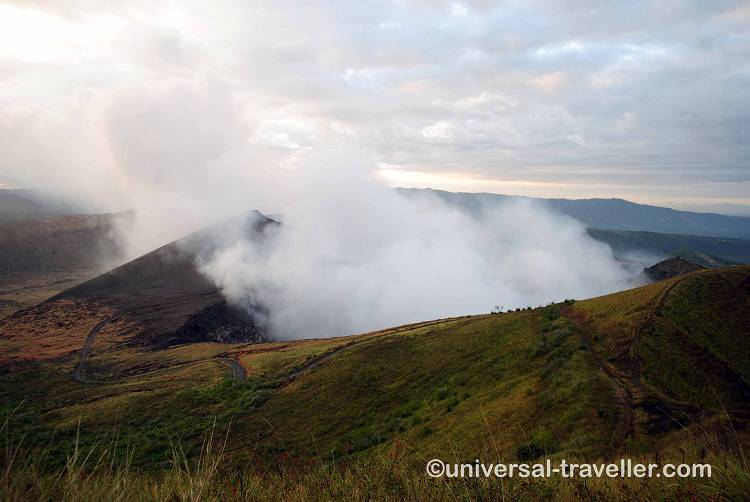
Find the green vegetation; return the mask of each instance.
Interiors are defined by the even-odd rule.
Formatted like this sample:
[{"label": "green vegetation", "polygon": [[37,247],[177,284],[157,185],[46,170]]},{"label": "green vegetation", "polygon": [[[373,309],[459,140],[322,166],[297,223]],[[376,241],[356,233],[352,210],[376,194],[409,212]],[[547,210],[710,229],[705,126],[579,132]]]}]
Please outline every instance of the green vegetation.
[{"label": "green vegetation", "polygon": [[[360,499],[536,498],[545,493],[572,500],[578,496],[631,499],[720,496],[728,498],[749,486],[742,450],[746,448],[750,367],[750,266],[694,273],[633,290],[584,301],[567,301],[542,308],[453,319],[337,339],[293,341],[252,345],[190,344],[162,350],[147,350],[102,339],[88,357],[85,385],[71,379],[78,353],[44,361],[16,361],[0,379],[0,411],[9,418],[3,432],[8,452],[0,462],[4,474],[1,499],[56,498],[74,483],[80,498],[107,498],[107,490],[124,490],[127,499],[218,499],[240,496],[270,499],[283,492],[290,499],[328,499],[344,493]],[[443,482],[423,475],[424,459],[530,461],[546,457],[593,461],[623,457],[682,458],[688,451],[695,459],[714,458],[722,475],[707,482],[608,481],[538,480]],[[206,430],[227,440],[216,460],[206,460]],[[227,358],[235,359],[247,370],[247,381],[233,381]],[[107,469],[80,466],[82,452],[90,452]]]},{"label": "green vegetation", "polygon": [[[23,458],[10,444],[5,450],[6,468],[0,471],[0,499],[10,501],[38,500],[43,501],[118,500],[137,501],[168,500],[184,501],[265,500],[303,501],[320,500],[446,501],[495,500],[537,501],[550,499],[571,501],[584,500],[646,501],[661,500],[743,500],[750,489],[747,460],[740,451],[717,450],[715,438],[706,433],[697,437],[676,456],[660,458],[661,462],[696,462],[713,464],[712,477],[667,481],[663,478],[598,479],[566,478],[503,478],[433,479],[424,474],[421,467],[409,462],[403,451],[392,449],[386,454],[347,463],[321,461],[307,466],[281,462],[276,469],[261,468],[252,464],[234,467],[226,460],[230,436],[217,434],[215,428],[208,428],[201,439],[199,451],[193,457],[186,454],[179,443],[172,443],[161,468],[146,471],[136,470],[130,462],[131,451],[120,452],[116,437],[86,447],[74,439],[69,444],[64,465],[54,473],[44,469],[45,453]],[[650,456],[633,457],[634,462],[649,463],[658,459]],[[568,456],[570,462],[591,461]],[[491,458],[486,461],[509,461],[504,459]]]},{"label": "green vegetation", "polygon": [[658,317],[644,331],[639,341],[643,378],[673,398],[698,404],[703,407],[725,407],[731,409],[747,408],[750,391],[750,339],[747,335],[750,318],[748,291],[750,284],[748,276],[730,268],[710,274],[701,274],[676,284],[665,298]]}]

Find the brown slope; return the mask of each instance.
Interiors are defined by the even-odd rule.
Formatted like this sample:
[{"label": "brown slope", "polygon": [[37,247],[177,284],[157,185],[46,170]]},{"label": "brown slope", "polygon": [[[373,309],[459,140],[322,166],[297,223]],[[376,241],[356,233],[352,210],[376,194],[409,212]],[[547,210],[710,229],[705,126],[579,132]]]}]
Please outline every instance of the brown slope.
[{"label": "brown slope", "polygon": [[644,269],[643,274],[652,281],[658,281],[667,279],[684,274],[702,270],[707,268],[680,257],[675,257],[664,260]]},{"label": "brown slope", "polygon": [[[265,231],[275,222],[256,212],[224,222],[204,231],[198,232],[165,246],[61,293],[36,306],[16,312],[0,321],[0,367],[12,368],[17,362],[55,359],[86,348],[96,353],[126,344],[157,348],[186,343],[206,341],[233,342],[256,342],[265,339],[265,333],[256,320],[263,311],[259,306],[254,315],[229,305],[214,285],[199,272],[195,264],[196,260],[211,253],[219,242],[228,243],[241,238],[262,239]],[[104,318],[107,322],[95,329]]]},{"label": "brown slope", "polygon": [[[268,226],[277,224],[256,211],[224,222],[209,229],[197,232],[160,248],[51,298],[50,303],[62,300],[92,302],[113,309],[139,326],[139,333],[132,340],[137,343],[157,347],[212,340],[222,342],[243,342],[260,341],[265,338],[264,330],[259,326],[254,317],[243,310],[229,305],[213,283],[199,272],[195,262],[214,251],[218,241],[225,243],[242,238],[261,239]],[[256,315],[263,315],[259,306]]]}]

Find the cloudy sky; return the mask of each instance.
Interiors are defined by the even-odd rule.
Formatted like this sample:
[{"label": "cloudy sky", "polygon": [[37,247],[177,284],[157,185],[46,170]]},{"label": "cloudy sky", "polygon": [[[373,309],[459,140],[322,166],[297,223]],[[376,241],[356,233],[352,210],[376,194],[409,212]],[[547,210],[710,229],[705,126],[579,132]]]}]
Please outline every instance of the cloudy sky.
[{"label": "cloudy sky", "polygon": [[[166,2],[38,1],[0,2],[0,184],[63,189],[127,204],[123,187],[137,183],[180,185],[181,173],[210,172],[230,181],[248,163],[272,170],[305,152],[333,144],[355,145],[375,160],[379,175],[393,185],[559,197],[622,197],[642,202],[679,204],[750,203],[750,2],[722,1],[598,2],[561,0],[493,2],[387,1],[368,2],[308,1]],[[210,179],[185,175],[203,185]]]}]

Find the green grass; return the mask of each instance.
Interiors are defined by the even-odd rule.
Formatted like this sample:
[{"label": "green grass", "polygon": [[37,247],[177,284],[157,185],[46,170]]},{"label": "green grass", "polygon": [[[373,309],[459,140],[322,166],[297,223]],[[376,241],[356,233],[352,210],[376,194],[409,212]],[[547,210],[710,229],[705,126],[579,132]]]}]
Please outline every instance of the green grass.
[{"label": "green grass", "polygon": [[[166,445],[164,438],[180,439],[194,445],[199,430],[214,418],[233,423],[233,447],[239,457],[251,454],[271,463],[282,452],[308,462],[320,454],[363,458],[378,454],[396,441],[413,445],[415,455],[449,454],[454,448],[479,453],[497,449],[513,455],[541,429],[551,438],[548,445],[582,454],[594,453],[610,434],[617,413],[605,410],[612,391],[596,370],[572,329],[555,327],[543,317],[543,310],[472,318],[383,336],[372,336],[342,350],[284,387],[286,376],[314,357],[340,346],[342,342],[325,340],[295,344],[278,352],[262,352],[239,357],[251,369],[248,383],[231,383],[227,366],[216,359],[185,366],[180,365],[219,354],[213,344],[168,350],[159,361],[163,368],[119,380],[101,370],[110,367],[114,375],[122,375],[128,358],[139,364],[157,358],[153,353],[133,355],[133,349],[109,350],[91,357],[93,383],[82,385],[69,379],[75,359],[59,361],[14,375],[2,392],[6,407],[13,406],[34,388],[51,389],[34,401],[28,416],[37,443],[44,444],[54,432],[70,438],[81,422],[82,441],[116,427],[133,446],[133,465],[151,465]],[[268,363],[273,354],[279,354],[280,364]],[[492,442],[486,433],[487,423],[494,434]]]},{"label": "green grass", "polygon": [[[240,467],[227,461],[227,452],[230,442],[228,434],[218,434],[214,426],[203,433],[197,454],[187,455],[180,443],[171,443],[160,468],[144,471],[134,468],[130,461],[132,450],[121,451],[120,437],[108,437],[91,445],[83,445],[76,439],[70,442],[64,464],[54,472],[44,469],[44,451],[32,456],[20,457],[13,445],[6,445],[3,468],[0,472],[0,499],[9,501],[56,501],[117,500],[138,501],[167,500],[183,501],[264,500],[304,501],[317,500],[387,501],[526,500],[611,500],[634,501],[670,500],[743,500],[750,489],[747,461],[740,450],[715,450],[716,442],[707,434],[694,438],[678,456],[658,458],[641,456],[632,458],[635,463],[711,463],[712,477],[674,480],[659,478],[534,478],[501,478],[432,479],[423,472],[424,464],[415,464],[401,451],[394,449],[368,459],[337,463],[324,461],[309,465],[281,463],[270,469],[248,463]],[[509,462],[507,458],[488,457],[484,462]],[[567,457],[569,462],[592,462],[587,458]]]},{"label": "green grass", "polygon": [[[598,298],[518,312],[464,318],[431,325],[344,338],[251,345],[193,344],[157,351],[101,341],[91,354],[85,374],[91,383],[81,384],[71,378],[78,357],[75,353],[47,362],[19,363],[0,378],[0,411],[11,418],[4,433],[7,444],[20,445],[25,457],[36,459],[31,467],[16,465],[3,490],[21,490],[15,483],[49,486],[42,498],[59,493],[48,477],[67,470],[73,444],[86,451],[117,438],[112,457],[128,459],[128,473],[101,473],[81,481],[90,490],[107,490],[122,482],[132,487],[134,497],[168,499],[184,478],[173,464],[172,449],[177,443],[188,462],[200,457],[206,429],[228,437],[221,458],[222,481],[217,490],[233,490],[234,472],[253,472],[247,480],[261,498],[274,498],[266,483],[295,499],[323,497],[320,476],[325,472],[335,486],[325,489],[379,498],[470,498],[472,492],[493,500],[501,493],[530,497],[542,490],[568,497],[593,489],[602,498],[616,487],[618,495],[664,493],[646,488],[603,484],[598,487],[552,480],[530,487],[519,481],[502,487],[484,481],[472,487],[435,484],[420,473],[424,459],[533,459],[546,456],[591,461],[615,455],[678,455],[719,421],[736,435],[711,450],[739,473],[738,445],[747,445],[746,421],[733,410],[748,409],[747,379],[750,373],[749,267],[711,271]],[[614,381],[602,370],[584,341],[583,332],[590,334],[593,351],[635,391],[641,384],[652,400],[674,399],[701,409],[678,424],[657,423],[646,405],[634,403],[634,434],[621,444],[613,444],[625,417]],[[234,382],[223,356],[236,358],[247,368],[248,382]],[[394,488],[393,496],[372,484],[376,480]],[[669,494],[690,494],[683,482]],[[367,481],[357,479],[362,472],[371,472]],[[155,496],[134,496],[155,489]],[[211,495],[218,500],[229,492]]]},{"label": "green grass", "polygon": [[749,276],[739,268],[729,268],[709,274],[699,274],[679,282],[665,299],[658,319],[643,334],[639,343],[644,378],[671,397],[713,408],[747,408],[750,394],[750,337],[747,330],[750,325]]}]

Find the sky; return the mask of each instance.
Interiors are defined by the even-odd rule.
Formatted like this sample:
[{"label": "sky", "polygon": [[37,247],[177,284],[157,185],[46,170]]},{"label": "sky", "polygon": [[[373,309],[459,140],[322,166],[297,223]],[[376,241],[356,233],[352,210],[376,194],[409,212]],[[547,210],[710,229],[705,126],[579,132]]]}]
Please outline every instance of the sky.
[{"label": "sky", "polygon": [[236,180],[245,182],[244,165],[269,172],[286,169],[302,156],[340,144],[361,152],[377,166],[375,174],[387,184],[550,197],[620,197],[640,202],[675,205],[750,204],[750,2],[725,1],[470,1],[286,2],[36,1],[0,2],[0,185],[68,191],[108,207],[128,207],[131,194],[144,186],[172,194],[194,194],[196,187],[216,193]]}]

